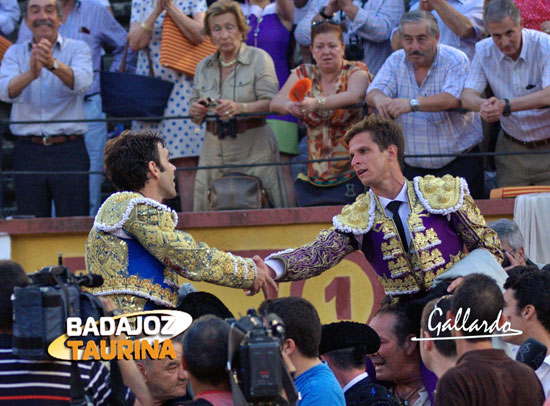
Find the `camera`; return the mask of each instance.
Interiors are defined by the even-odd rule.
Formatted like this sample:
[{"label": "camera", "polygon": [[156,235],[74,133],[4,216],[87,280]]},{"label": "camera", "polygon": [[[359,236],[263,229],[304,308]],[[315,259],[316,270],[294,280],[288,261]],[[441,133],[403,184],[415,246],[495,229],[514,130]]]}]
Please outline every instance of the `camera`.
[{"label": "camera", "polygon": [[345,59],[351,61],[363,61],[364,57],[364,46],[362,41],[359,37],[355,36],[350,38],[348,43],[346,44],[345,53]]},{"label": "camera", "polygon": [[236,138],[237,133],[236,132],[236,119],[232,118],[228,120],[222,120],[219,118],[216,119],[217,131],[217,135],[219,139],[223,139],[227,136],[232,138]]},{"label": "camera", "polygon": [[[47,350],[49,345],[58,337],[66,332],[66,317],[78,317],[85,319],[92,317],[96,320],[106,315],[105,307],[102,302],[92,295],[81,290],[81,286],[94,287],[101,286],[104,280],[100,275],[89,274],[82,276],[75,276],[67,267],[63,266],[61,258],[59,264],[55,266],[48,266],[35,273],[28,275],[31,281],[29,286],[15,288],[12,295],[14,327],[13,332],[13,353],[17,356],[29,359],[50,359]],[[82,337],[83,340],[98,339],[97,337]]]},{"label": "camera", "polygon": [[[281,405],[295,405],[298,397],[295,387],[282,357],[281,349],[284,337],[284,327],[282,321],[274,314],[269,314],[261,318],[254,309],[250,309],[247,315],[237,321],[233,319],[226,320],[231,326],[230,338],[228,346],[229,359],[227,368],[229,372],[232,385],[234,402],[235,406],[254,405],[276,406]],[[287,399],[282,397],[283,389]]]}]

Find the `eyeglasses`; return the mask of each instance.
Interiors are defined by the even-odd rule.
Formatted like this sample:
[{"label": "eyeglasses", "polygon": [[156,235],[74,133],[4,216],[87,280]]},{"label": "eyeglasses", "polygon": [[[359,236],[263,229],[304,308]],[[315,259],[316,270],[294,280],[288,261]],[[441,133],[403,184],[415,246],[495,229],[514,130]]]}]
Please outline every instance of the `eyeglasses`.
[{"label": "eyeglasses", "polygon": [[333,19],[321,19],[319,20],[313,21],[311,25],[312,28],[318,26],[319,26],[325,23],[330,23],[328,24],[340,26],[342,25],[341,22],[337,21]]}]

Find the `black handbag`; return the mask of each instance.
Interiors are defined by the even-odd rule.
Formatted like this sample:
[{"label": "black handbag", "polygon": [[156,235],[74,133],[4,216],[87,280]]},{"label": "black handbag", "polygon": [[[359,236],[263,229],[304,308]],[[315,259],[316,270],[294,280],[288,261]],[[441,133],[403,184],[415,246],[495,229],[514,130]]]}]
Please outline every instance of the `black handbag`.
[{"label": "black handbag", "polygon": [[211,211],[228,210],[245,210],[272,207],[269,201],[267,192],[263,187],[260,178],[254,176],[241,173],[226,173],[221,177],[214,180],[211,185],[208,193],[209,207]]},{"label": "black handbag", "polygon": [[118,72],[114,72],[100,71],[100,82],[103,110],[106,114],[117,117],[160,117],[164,115],[164,111],[174,85],[172,82],[160,79],[154,77],[154,71],[148,47],[145,50],[149,65],[149,76],[126,73],[126,59],[128,48],[128,41],[124,50],[122,63]]}]

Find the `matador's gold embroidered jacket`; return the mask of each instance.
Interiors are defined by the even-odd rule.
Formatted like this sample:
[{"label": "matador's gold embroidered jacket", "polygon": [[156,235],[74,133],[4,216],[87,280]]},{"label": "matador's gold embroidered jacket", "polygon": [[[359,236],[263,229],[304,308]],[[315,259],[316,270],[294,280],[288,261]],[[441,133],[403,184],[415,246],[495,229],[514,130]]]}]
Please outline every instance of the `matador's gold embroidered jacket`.
[{"label": "matador's gold embroidered jacket", "polygon": [[322,231],[313,242],[298,248],[271,254],[267,259],[278,259],[285,265],[285,272],[280,280],[298,280],[315,276],[337,264],[348,254],[360,248],[376,272],[386,294],[410,294],[431,289],[434,278],[443,273],[465,256],[464,245],[468,251],[480,248],[486,248],[502,263],[500,243],[495,232],[486,226],[484,219],[469,193],[466,182],[462,179],[447,175],[440,179],[429,175],[408,181],[408,195],[411,211],[407,221],[411,237],[410,250],[406,251],[392,219],[388,218],[376,195],[371,191],[359,196],[353,204],[345,206],[340,214],[333,218],[333,228]]},{"label": "matador's gold embroidered jacket", "polygon": [[256,268],[254,261],[211,248],[201,242],[197,243],[190,234],[175,229],[177,222],[177,214],[168,207],[138,193],[122,192],[111,195],[101,207],[95,219],[93,227],[89,234],[86,246],[86,266],[88,271],[102,275],[105,283],[100,287],[91,290],[96,295],[111,295],[125,312],[142,310],[148,300],[148,308],[153,308],[154,304],[173,307],[177,304],[178,283],[177,275],[196,281],[203,281],[236,288],[250,288],[255,278]]}]

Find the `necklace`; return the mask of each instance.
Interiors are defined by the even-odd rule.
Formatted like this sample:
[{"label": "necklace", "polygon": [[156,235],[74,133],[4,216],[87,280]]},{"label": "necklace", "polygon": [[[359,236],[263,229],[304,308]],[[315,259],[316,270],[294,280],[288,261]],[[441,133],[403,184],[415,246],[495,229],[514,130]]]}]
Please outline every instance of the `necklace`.
[{"label": "necklace", "polygon": [[396,389],[393,390],[394,394],[398,399],[403,406],[408,406],[409,404],[409,399],[423,387],[423,384],[420,384],[417,388],[412,391],[403,398],[399,395]]},{"label": "necklace", "polygon": [[224,62],[220,53],[219,60],[219,61],[222,66],[222,67],[227,68],[234,66],[237,62],[238,58],[238,55],[232,60],[228,62]]},{"label": "necklace", "polygon": [[264,9],[258,6],[257,7],[261,9],[259,13],[259,17],[255,15],[252,10],[253,6],[249,5],[248,6],[248,11],[246,19],[247,21],[247,25],[251,26],[250,21],[251,14],[256,16],[256,25],[255,29],[253,33],[254,41],[254,47],[257,47],[258,38],[260,31],[260,26],[263,20],[263,15]]}]

